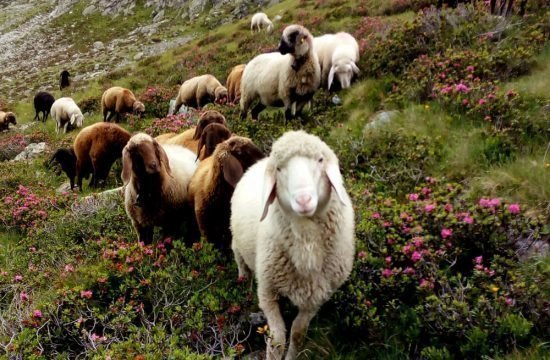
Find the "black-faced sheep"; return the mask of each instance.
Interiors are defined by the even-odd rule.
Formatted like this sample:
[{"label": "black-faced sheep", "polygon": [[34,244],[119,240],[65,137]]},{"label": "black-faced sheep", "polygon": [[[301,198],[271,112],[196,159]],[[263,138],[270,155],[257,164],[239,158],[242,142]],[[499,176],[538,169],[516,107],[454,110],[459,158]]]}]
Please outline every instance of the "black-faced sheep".
[{"label": "black-faced sheep", "polygon": [[267,33],[271,33],[273,30],[273,24],[272,22],[265,13],[261,12],[254,14],[251,20],[251,31],[253,32],[257,31],[258,32],[265,28],[267,32]]},{"label": "black-faced sheep", "polygon": [[246,64],[241,64],[232,68],[232,69],[226,80],[226,84],[228,92],[228,102],[233,103],[237,103],[240,99],[240,90],[242,77]]},{"label": "black-faced sheep", "polygon": [[141,116],[145,111],[145,107],[143,103],[137,100],[133,92],[128,89],[116,86],[118,87],[112,87],[108,89],[102,94],[101,105],[103,117],[103,120],[108,122],[116,115],[115,121],[119,122],[122,114],[131,113]]},{"label": "black-faced sheep", "polygon": [[70,78],[69,80],[70,75],[68,71],[67,70],[63,70],[60,75],[60,90],[64,90],[62,89],[70,86]]},{"label": "black-faced sheep", "polygon": [[246,65],[243,75],[241,86],[241,95],[240,106],[242,119],[246,118],[250,106],[254,100],[259,99],[259,103],[252,109],[252,118],[257,119],[259,113],[268,106],[283,106],[285,111],[285,119],[290,119],[293,115],[292,106],[296,106],[295,110],[298,115],[305,104],[309,102],[320,85],[320,67],[317,57],[312,47],[312,36],[307,29],[299,25],[289,25],[283,32],[279,48],[280,53],[271,53],[258,55]]},{"label": "black-faced sheep", "polygon": [[334,79],[336,78],[342,89],[349,88],[353,77],[359,75],[360,71],[356,64],[359,59],[359,47],[357,42],[353,36],[344,32],[340,32],[335,34],[328,34],[313,38],[313,47],[319,59],[321,70],[321,82],[324,87],[329,90],[332,86]]},{"label": "black-faced sheep", "polygon": [[226,102],[228,93],[226,88],[212,75],[206,74],[207,75],[198,76],[185,81],[180,87],[175,106],[175,113],[177,113],[182,104],[184,105],[196,108],[200,108],[210,102],[222,104]]},{"label": "black-faced sheep", "polygon": [[17,123],[15,114],[12,112],[8,112],[0,111],[0,131],[9,130],[9,125],[10,123],[14,125],[18,124]]},{"label": "black-faced sheep", "polygon": [[60,133],[59,132],[62,127],[65,134],[69,129],[69,124],[71,128],[73,127],[82,127],[84,118],[81,111],[77,105],[72,98],[64,97],[56,100],[53,104],[51,108],[51,114],[52,118],[56,121],[56,133]]},{"label": "black-faced sheep", "polygon": [[198,145],[203,131],[209,124],[216,123],[228,126],[225,117],[217,111],[213,110],[209,110],[202,114],[195,128],[191,128],[175,136],[161,139],[162,144],[173,144],[185,147],[191,150],[196,154],[198,154]]},{"label": "black-faced sheep", "polygon": [[[197,166],[196,155],[188,149],[175,145],[161,145],[147,134],[140,133],[131,137],[123,152],[123,165],[122,178],[124,183],[125,209],[138,235],[139,240],[149,244],[153,238],[153,231],[155,226],[161,226],[165,235],[172,235],[176,233],[188,206],[187,188],[190,180]],[[192,213],[188,210],[188,216],[193,220]]]},{"label": "black-faced sheep", "polygon": [[99,186],[101,182],[105,181],[114,162],[122,156],[122,151],[131,137],[130,133],[118,125],[108,123],[100,122],[95,124],[88,126],[81,130],[74,140],[73,147],[76,159],[76,170],[77,184],[80,190],[82,190],[82,178],[88,178],[91,173],[90,187],[94,188]]},{"label": "black-faced sheep", "polygon": [[[69,179],[70,183],[70,188],[73,189],[74,187],[74,182],[76,174],[76,156],[74,152],[73,148],[60,148],[53,155],[48,163],[48,167],[52,167],[54,160],[61,166],[61,170],[66,174]],[[58,171],[57,175],[61,174]]]},{"label": "black-faced sheep", "polygon": [[40,91],[35,95],[34,100],[35,116],[33,120],[36,121],[36,120],[40,121],[40,113],[42,113],[43,117],[42,121],[45,122],[51,110],[51,108],[55,100],[54,96],[47,92]]},{"label": "black-faced sheep", "polygon": [[[231,234],[229,229],[230,211],[230,201],[235,187],[245,171],[264,156],[260,149],[254,145],[250,139],[238,136],[233,136],[227,140],[217,145],[212,155],[201,162],[188,187],[190,200],[194,209],[199,229],[208,242],[212,243],[220,250],[228,250],[231,243]],[[208,128],[218,125],[212,123]]]},{"label": "black-faced sheep", "polygon": [[354,231],[354,214],[351,201],[344,187],[337,158],[333,151],[319,138],[301,131],[295,131],[286,133],[274,143],[269,157],[253,165],[244,175],[234,191],[231,208],[231,229],[233,237],[232,245],[240,276],[248,276],[252,270],[256,275],[259,304],[267,318],[271,336],[267,348],[267,359],[281,359],[285,351],[286,331],[278,302],[279,297],[287,297],[299,310],[297,317],[293,321],[286,360],[295,359],[301,347],[310,322],[319,309],[346,280],[352,269],[355,248]]}]

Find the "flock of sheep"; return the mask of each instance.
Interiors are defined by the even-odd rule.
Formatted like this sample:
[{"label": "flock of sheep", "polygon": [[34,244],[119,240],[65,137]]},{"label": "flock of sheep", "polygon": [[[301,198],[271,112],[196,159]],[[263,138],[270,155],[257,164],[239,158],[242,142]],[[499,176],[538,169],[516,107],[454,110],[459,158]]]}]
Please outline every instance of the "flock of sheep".
[{"label": "flock of sheep", "polygon": [[[267,317],[270,333],[267,348],[267,359],[294,359],[300,351],[311,319],[350,274],[354,255],[354,214],[350,198],[345,190],[336,155],[319,137],[300,131],[289,131],[273,143],[271,152],[267,158],[251,139],[232,134],[224,115],[212,109],[203,113],[195,127],[178,134],[162,134],[155,138],[143,133],[133,135],[110,120],[127,112],[144,113],[144,106],[129,89],[114,86],[103,93],[101,104],[104,121],[81,129],[70,149],[59,149],[51,159],[58,161],[70,180],[72,189],[76,185],[82,190],[82,180],[91,176],[90,187],[97,187],[105,180],[114,161],[122,156],[122,175],[125,208],[140,241],[152,243],[154,227],[161,227],[164,237],[184,232],[186,241],[195,242],[201,235],[225,254],[232,249],[241,277],[257,277],[259,305]],[[359,55],[357,41],[347,33],[329,34],[314,38],[304,26],[290,25],[283,30],[278,52],[258,55],[249,62],[233,68],[224,87],[213,75],[203,75],[187,80],[182,84],[176,99],[176,111],[181,105],[201,107],[212,100],[219,103],[240,101],[241,118],[245,118],[252,103],[257,103],[252,110],[253,120],[267,106],[284,107],[286,119],[298,115],[320,86],[330,89],[336,80],[345,89],[359,72],[356,65]],[[56,122],[56,130],[82,126],[83,114],[71,98],[54,99],[41,91],[35,98],[36,119],[47,119],[47,108]],[[280,297],[288,297],[299,310],[293,323],[287,348],[285,325],[277,302]],[[251,29],[272,31],[274,25],[262,12],[252,18]],[[0,125],[11,116],[0,112]]]}]

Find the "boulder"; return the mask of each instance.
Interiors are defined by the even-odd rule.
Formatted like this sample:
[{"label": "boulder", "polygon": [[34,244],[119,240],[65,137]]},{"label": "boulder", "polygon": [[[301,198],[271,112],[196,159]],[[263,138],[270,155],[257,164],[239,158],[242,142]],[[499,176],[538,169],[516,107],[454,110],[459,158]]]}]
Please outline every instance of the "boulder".
[{"label": "boulder", "polygon": [[47,150],[48,148],[47,144],[44,142],[40,142],[42,143],[32,143],[28,145],[25,149],[14,158],[15,161],[19,161],[34,158],[40,154],[41,154]]}]

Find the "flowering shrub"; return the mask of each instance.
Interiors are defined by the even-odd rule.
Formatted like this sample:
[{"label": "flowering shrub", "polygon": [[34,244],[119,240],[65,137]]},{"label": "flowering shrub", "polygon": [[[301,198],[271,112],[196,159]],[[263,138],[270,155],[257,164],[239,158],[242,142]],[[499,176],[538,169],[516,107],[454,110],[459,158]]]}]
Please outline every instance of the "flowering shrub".
[{"label": "flowering shrub", "polygon": [[357,226],[358,257],[349,283],[336,296],[336,306],[345,323],[360,334],[367,334],[370,342],[386,342],[388,334],[403,344],[413,344],[410,356],[416,357],[427,346],[447,348],[449,352],[466,357],[495,354],[525,342],[528,336],[541,331],[548,324],[536,314],[545,308],[544,302],[531,300],[540,298],[542,289],[536,286],[536,278],[527,282],[520,276],[515,243],[525,238],[542,241],[543,221],[524,217],[519,204],[507,204],[498,198],[490,199],[483,198],[476,204],[470,204],[461,198],[461,185],[441,183],[430,177],[428,182],[416,188],[415,192],[407,195],[404,203],[388,197],[375,195],[356,187],[355,194],[359,222]]},{"label": "flowering shrub", "polygon": [[0,137],[0,161],[8,160],[13,158],[19,153],[27,146],[27,142],[22,134],[17,134],[4,137]]},{"label": "flowering shrub", "polygon": [[151,125],[144,131],[154,137],[166,133],[179,133],[183,130],[195,125],[197,116],[193,113],[185,113],[181,114],[169,115],[163,118],[159,119],[155,119]]},{"label": "flowering shrub", "polygon": [[164,117],[168,112],[170,99],[174,98],[179,90],[175,87],[171,88],[167,88],[162,86],[156,86],[152,87],[148,87],[145,92],[138,97],[145,105],[145,115],[148,117]]}]

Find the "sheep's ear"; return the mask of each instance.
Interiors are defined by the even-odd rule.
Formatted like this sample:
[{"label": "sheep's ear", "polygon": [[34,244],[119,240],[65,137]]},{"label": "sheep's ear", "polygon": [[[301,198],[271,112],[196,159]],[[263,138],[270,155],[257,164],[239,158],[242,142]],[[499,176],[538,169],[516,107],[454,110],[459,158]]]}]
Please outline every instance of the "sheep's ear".
[{"label": "sheep's ear", "polygon": [[130,181],[132,170],[132,163],[131,159],[130,154],[126,147],[123,150],[122,154],[122,158],[123,168],[121,176],[124,185],[127,185]]},{"label": "sheep's ear", "polygon": [[153,140],[153,145],[154,143],[155,150],[157,157],[160,161],[160,162],[164,164],[166,170],[169,175],[171,174],[171,170],[168,157],[166,153],[162,147],[157,141]]},{"label": "sheep's ear", "polygon": [[74,125],[77,119],[76,114],[72,114],[74,115],[71,115],[70,120],[70,124],[73,125]]},{"label": "sheep's ear", "polygon": [[338,165],[335,163],[329,163],[327,166],[325,171],[331,185],[336,192],[342,204],[349,205],[349,203],[346,196],[345,197],[346,192],[343,186],[343,181]]},{"label": "sheep's ear", "polygon": [[336,67],[332,66],[329,73],[328,78],[328,90],[330,90],[332,83],[334,79],[335,72],[335,68]]},{"label": "sheep's ear", "polygon": [[237,158],[232,155],[228,154],[223,158],[222,163],[223,173],[225,181],[234,188],[243,175],[243,168]]},{"label": "sheep's ear", "polygon": [[356,75],[360,75],[360,70],[356,65],[356,64],[352,62],[351,64],[353,72]]},{"label": "sheep's ear", "polygon": [[[203,133],[200,137],[200,138],[197,149],[197,156],[195,161],[197,161],[200,157],[200,153],[201,155],[202,148],[206,146],[206,133]],[[207,155],[205,154],[205,158],[210,155]],[[207,151],[204,152],[206,153]]]},{"label": "sheep's ear", "polygon": [[262,197],[263,211],[261,216],[260,221],[263,221],[266,217],[268,213],[269,206],[272,204],[275,199],[276,195],[276,178],[275,169],[268,167],[266,170],[264,178],[264,185]]}]

